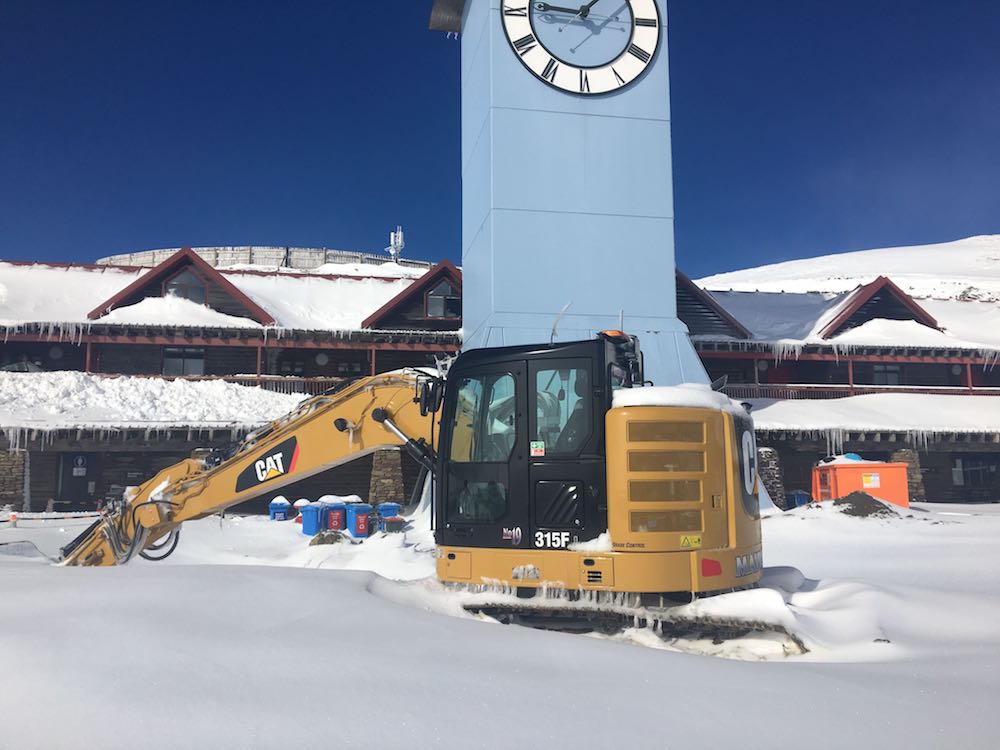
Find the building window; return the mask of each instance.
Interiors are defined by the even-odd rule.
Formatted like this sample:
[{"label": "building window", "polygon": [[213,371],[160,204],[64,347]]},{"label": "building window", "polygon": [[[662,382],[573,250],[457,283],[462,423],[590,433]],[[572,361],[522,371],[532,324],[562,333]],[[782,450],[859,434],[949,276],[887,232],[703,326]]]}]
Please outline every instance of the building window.
[{"label": "building window", "polygon": [[953,486],[976,487],[985,487],[994,485],[997,477],[998,459],[992,456],[988,457],[973,454],[959,457],[953,457],[952,474]]},{"label": "building window", "polygon": [[886,385],[893,386],[901,384],[900,369],[900,365],[892,365],[874,364],[874,385]]},{"label": "building window", "polygon": [[279,363],[280,375],[301,376],[305,373],[305,360],[284,360]]},{"label": "building window", "polygon": [[461,296],[449,281],[442,281],[426,293],[426,318],[459,318],[461,314]]},{"label": "building window", "polygon": [[190,270],[186,269],[164,283],[163,292],[164,296],[172,296],[184,298],[199,304],[206,304],[207,290],[205,282]]},{"label": "building window", "polygon": [[198,348],[169,348],[164,348],[162,371],[162,375],[173,376],[204,375],[204,349]]},{"label": "building window", "polygon": [[359,362],[338,362],[337,367],[337,374],[340,376],[357,376],[363,374],[364,365]]}]

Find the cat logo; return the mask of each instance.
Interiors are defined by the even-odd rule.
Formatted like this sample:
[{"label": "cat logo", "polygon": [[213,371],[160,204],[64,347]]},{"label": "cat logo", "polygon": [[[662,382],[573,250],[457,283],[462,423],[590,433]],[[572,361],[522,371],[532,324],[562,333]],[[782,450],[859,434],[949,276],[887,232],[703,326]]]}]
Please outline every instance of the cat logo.
[{"label": "cat logo", "polygon": [[237,479],[236,486],[236,491],[241,492],[294,472],[298,456],[297,438],[292,437],[258,458],[249,466],[241,472]]},{"label": "cat logo", "polygon": [[255,462],[254,464],[258,480],[262,482],[281,475],[285,473],[283,462],[284,456],[280,451],[279,453],[268,456]]}]

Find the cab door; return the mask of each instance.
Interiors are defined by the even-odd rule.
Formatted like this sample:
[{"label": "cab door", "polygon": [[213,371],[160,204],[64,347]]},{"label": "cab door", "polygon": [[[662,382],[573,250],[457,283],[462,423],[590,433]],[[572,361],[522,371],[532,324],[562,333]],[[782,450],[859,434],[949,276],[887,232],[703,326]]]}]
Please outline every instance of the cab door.
[{"label": "cab door", "polygon": [[573,542],[592,539],[607,530],[607,512],[603,450],[604,393],[602,372],[595,372],[594,360],[590,358],[545,359],[529,362],[528,369],[529,413],[528,477],[531,502],[531,547],[548,549],[563,549]]},{"label": "cab door", "polygon": [[446,545],[480,547],[529,547],[529,506],[526,457],[527,443],[525,367],[521,360],[453,374],[454,388],[450,389],[445,415],[451,426],[450,434],[441,448],[445,451],[441,483],[443,517],[438,519],[439,543]]}]

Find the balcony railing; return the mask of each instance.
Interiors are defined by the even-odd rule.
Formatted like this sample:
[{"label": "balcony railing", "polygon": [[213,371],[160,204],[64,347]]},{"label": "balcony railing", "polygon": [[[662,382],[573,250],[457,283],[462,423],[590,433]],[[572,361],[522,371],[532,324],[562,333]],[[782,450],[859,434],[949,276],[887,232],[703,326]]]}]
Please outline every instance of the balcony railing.
[{"label": "balcony railing", "polygon": [[[254,386],[278,393],[289,394],[317,395],[345,381],[346,377],[308,377],[294,376],[241,374],[235,375],[173,376],[167,375],[131,375],[130,377],[158,378],[168,380],[184,380],[194,382],[220,380],[247,386]],[[115,373],[90,373],[100,377],[121,377],[122,375]]]},{"label": "balcony railing", "polygon": [[728,384],[721,389],[730,397],[736,399],[833,399],[859,395],[881,393],[916,393],[923,394],[956,395],[1000,396],[1000,387],[925,386],[915,385],[885,385],[809,384]]}]

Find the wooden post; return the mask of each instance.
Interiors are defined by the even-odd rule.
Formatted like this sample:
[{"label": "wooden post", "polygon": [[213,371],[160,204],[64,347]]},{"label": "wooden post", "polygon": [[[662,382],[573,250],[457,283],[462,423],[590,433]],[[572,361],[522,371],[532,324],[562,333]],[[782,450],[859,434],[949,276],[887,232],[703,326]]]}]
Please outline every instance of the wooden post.
[{"label": "wooden post", "polygon": [[972,367],[972,363],[966,363],[965,369],[966,383],[967,386],[970,390],[974,388],[973,382]]},{"label": "wooden post", "polygon": [[374,376],[376,373],[376,352],[375,348],[370,348],[370,375]]},{"label": "wooden post", "polygon": [[262,344],[257,346],[256,368],[257,384],[260,385],[262,372],[263,350]]},{"label": "wooden post", "polygon": [[87,342],[85,349],[85,372],[90,373],[93,371],[92,348],[92,342]]},{"label": "wooden post", "polygon": [[854,388],[854,363],[853,359],[848,359],[847,363],[848,365],[848,379],[849,391],[853,394]]}]

